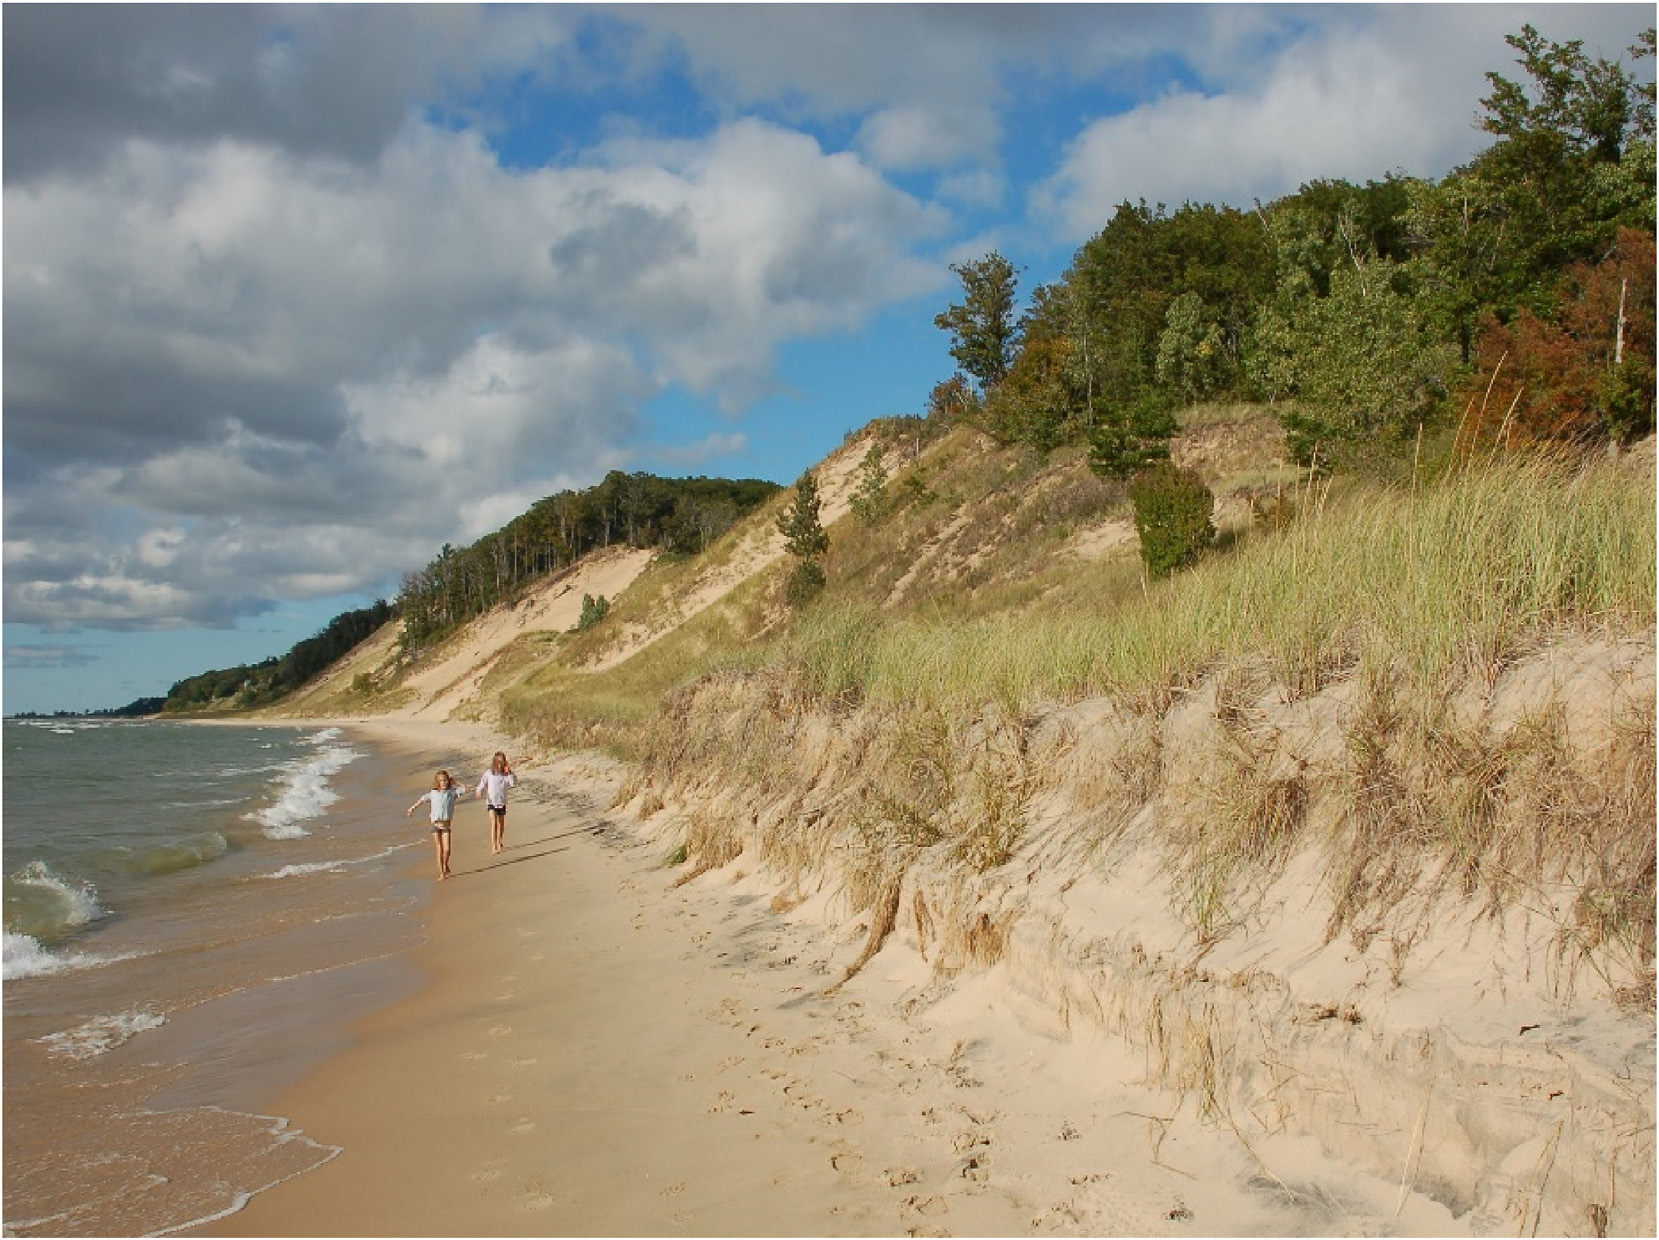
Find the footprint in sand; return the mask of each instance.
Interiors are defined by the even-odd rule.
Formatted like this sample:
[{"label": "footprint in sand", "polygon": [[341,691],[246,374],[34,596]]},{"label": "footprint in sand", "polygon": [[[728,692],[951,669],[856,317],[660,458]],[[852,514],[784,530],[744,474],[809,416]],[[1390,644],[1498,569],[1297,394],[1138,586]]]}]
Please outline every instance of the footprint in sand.
[{"label": "footprint in sand", "polygon": [[513,1135],[526,1135],[535,1130],[536,1122],[524,1116],[509,1128],[509,1133]]},{"label": "footprint in sand", "polygon": [[796,1105],[804,1109],[814,1109],[823,1106],[822,1100],[812,1095],[808,1082],[800,1080],[795,1080],[786,1085],[782,1092],[787,1099]]},{"label": "footprint in sand", "polygon": [[666,1186],[659,1191],[659,1195],[666,1198],[674,1197],[683,1193],[687,1185],[683,1182],[677,1182]]},{"label": "footprint in sand", "polygon": [[952,1145],[953,1151],[960,1154],[992,1144],[990,1136],[984,1132],[978,1129],[961,1132],[953,1138]]},{"label": "footprint in sand", "polygon": [[487,1098],[486,1101],[489,1105],[500,1105],[511,1100],[512,1094],[497,1094]]},{"label": "footprint in sand", "polygon": [[901,1212],[908,1212],[931,1216],[941,1215],[949,1211],[948,1203],[938,1196],[922,1196],[908,1197],[901,1205]]},{"label": "footprint in sand", "polygon": [[856,1108],[848,1108],[841,1111],[835,1112],[832,1117],[837,1124],[850,1127],[862,1125],[865,1117]]},{"label": "footprint in sand", "polygon": [[833,1155],[830,1160],[832,1166],[838,1173],[849,1178],[856,1177],[862,1168],[863,1162],[863,1156],[856,1150],[846,1146]]},{"label": "footprint in sand", "polygon": [[513,1033],[513,1027],[506,1025],[498,1025],[493,1027],[489,1030],[490,1036],[497,1038],[507,1036]]},{"label": "footprint in sand", "polygon": [[898,1187],[919,1182],[921,1176],[915,1169],[895,1167],[886,1169],[882,1174],[890,1187]]},{"label": "footprint in sand", "polygon": [[470,1178],[476,1183],[488,1183],[499,1179],[503,1173],[499,1168],[488,1167],[472,1173]]},{"label": "footprint in sand", "polygon": [[468,1050],[459,1054],[458,1058],[468,1061],[476,1061],[488,1058],[488,1053],[484,1052]]},{"label": "footprint in sand", "polygon": [[745,1062],[744,1057],[739,1055],[729,1056],[718,1064],[718,1070],[725,1071],[739,1066]]},{"label": "footprint in sand", "polygon": [[509,1061],[512,1067],[520,1069],[536,1065],[539,1061],[533,1057],[515,1058]]},{"label": "footprint in sand", "polygon": [[527,1212],[548,1210],[556,1203],[556,1199],[551,1195],[540,1191],[532,1191],[521,1194],[518,1199],[520,1209]]}]

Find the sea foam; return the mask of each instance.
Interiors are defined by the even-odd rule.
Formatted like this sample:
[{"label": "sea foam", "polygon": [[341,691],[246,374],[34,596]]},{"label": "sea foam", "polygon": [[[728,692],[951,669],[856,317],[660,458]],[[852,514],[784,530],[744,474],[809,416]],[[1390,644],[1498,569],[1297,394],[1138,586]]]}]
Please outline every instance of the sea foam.
[{"label": "sea foam", "polygon": [[86,953],[55,953],[28,935],[5,930],[0,955],[0,980],[11,981],[96,967],[132,958],[135,953],[103,956]]},{"label": "sea foam", "polygon": [[96,1017],[71,1030],[44,1036],[40,1040],[54,1055],[82,1060],[97,1057],[128,1041],[142,1032],[159,1027],[165,1023],[164,1017],[148,1009],[138,1009],[113,1015]]},{"label": "sea foam", "polygon": [[360,753],[346,745],[336,743],[340,735],[339,729],[326,729],[308,738],[316,750],[314,756],[289,765],[283,778],[279,795],[274,803],[246,816],[262,825],[266,837],[275,840],[300,838],[309,834],[301,824],[317,817],[339,798],[327,782],[329,777],[359,757]]}]

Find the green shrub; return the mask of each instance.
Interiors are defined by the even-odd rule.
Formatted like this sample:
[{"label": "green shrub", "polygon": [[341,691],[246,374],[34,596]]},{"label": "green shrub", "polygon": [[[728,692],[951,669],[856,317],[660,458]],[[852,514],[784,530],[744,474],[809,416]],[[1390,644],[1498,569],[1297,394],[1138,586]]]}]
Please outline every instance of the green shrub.
[{"label": "green shrub", "polygon": [[587,632],[601,622],[608,614],[611,605],[603,595],[596,597],[584,593],[581,613],[578,622],[576,631],[580,633]]},{"label": "green shrub", "polygon": [[1194,472],[1164,465],[1137,474],[1130,488],[1142,558],[1151,577],[1160,578],[1194,562],[1200,552],[1214,539],[1216,532],[1211,519],[1214,503],[1213,494]]},{"label": "green shrub", "polygon": [[804,559],[799,562],[788,578],[785,594],[786,601],[793,608],[799,609],[805,606],[823,590],[827,582],[825,571],[817,559]]}]

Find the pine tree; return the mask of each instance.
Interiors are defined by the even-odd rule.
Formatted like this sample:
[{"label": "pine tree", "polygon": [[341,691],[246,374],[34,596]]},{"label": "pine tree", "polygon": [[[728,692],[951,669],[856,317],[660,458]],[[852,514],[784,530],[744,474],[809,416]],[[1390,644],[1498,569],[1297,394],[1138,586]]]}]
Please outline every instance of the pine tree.
[{"label": "pine tree", "polygon": [[777,527],[785,537],[787,550],[799,560],[786,588],[786,597],[791,606],[802,607],[826,585],[826,577],[820,560],[828,548],[829,541],[820,519],[821,506],[815,477],[809,469],[796,483],[794,499],[790,505],[778,518]]}]

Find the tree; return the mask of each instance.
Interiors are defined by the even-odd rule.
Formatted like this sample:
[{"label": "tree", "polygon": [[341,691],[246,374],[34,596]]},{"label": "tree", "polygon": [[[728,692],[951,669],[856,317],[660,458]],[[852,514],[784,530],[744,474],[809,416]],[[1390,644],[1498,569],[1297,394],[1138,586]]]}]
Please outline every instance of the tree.
[{"label": "tree", "polygon": [[1150,391],[1131,404],[1116,406],[1104,412],[1089,433],[1090,452],[1089,463],[1094,472],[1104,477],[1127,479],[1149,466],[1168,460],[1170,454],[1169,441],[1179,430],[1174,414]]},{"label": "tree", "polygon": [[820,518],[821,506],[815,477],[809,469],[796,481],[793,501],[778,518],[777,527],[784,536],[786,548],[798,561],[786,588],[786,597],[791,606],[802,607],[820,592],[827,581],[820,559],[828,551],[829,540]]},{"label": "tree", "polygon": [[871,445],[860,466],[860,481],[850,501],[852,510],[865,525],[874,525],[887,510],[887,476],[882,445],[878,442]]},{"label": "tree", "polygon": [[[1552,43],[1529,25],[1507,39],[1527,77],[1525,83],[1488,72],[1492,93],[1482,101],[1481,127],[1497,139],[1492,146],[1437,185],[1415,184],[1409,218],[1411,237],[1439,318],[1455,331],[1468,361],[1477,323],[1488,311],[1507,324],[1523,309],[1547,321],[1556,317],[1559,272],[1574,262],[1599,261],[1622,227],[1655,229],[1655,164],[1651,86],[1636,83],[1622,64],[1585,56],[1580,42]],[[1639,58],[1653,55],[1652,28],[1630,52]]]},{"label": "tree", "polygon": [[994,388],[1007,374],[1015,353],[1018,337],[1015,314],[1017,273],[1010,261],[994,250],[982,260],[950,266],[962,282],[964,300],[935,317],[935,325],[952,335],[951,354],[963,371],[975,378],[984,392]]},{"label": "tree", "polygon": [[1229,356],[1221,325],[1196,292],[1185,292],[1172,301],[1167,312],[1165,329],[1159,341],[1156,364],[1157,381],[1180,404],[1190,404],[1207,398],[1225,388],[1232,378],[1236,362]]},{"label": "tree", "polygon": [[1318,296],[1303,272],[1289,271],[1279,299],[1259,309],[1249,364],[1257,387],[1272,399],[1293,402],[1282,415],[1292,455],[1303,464],[1310,464],[1323,445],[1327,457],[1334,444],[1364,439],[1386,429],[1413,426],[1449,388],[1456,359],[1452,349],[1427,329],[1420,304],[1412,295],[1408,270],[1389,260],[1356,253],[1351,262],[1331,272],[1329,296]]},{"label": "tree", "polygon": [[1491,317],[1477,338],[1477,366],[1462,397],[1471,414],[1465,425],[1465,447],[1503,429],[1505,438],[1591,445],[1609,441],[1624,445],[1653,429],[1655,380],[1655,244],[1652,232],[1627,228],[1603,262],[1575,264],[1562,276],[1557,319],[1548,322],[1523,309],[1508,325]]}]

